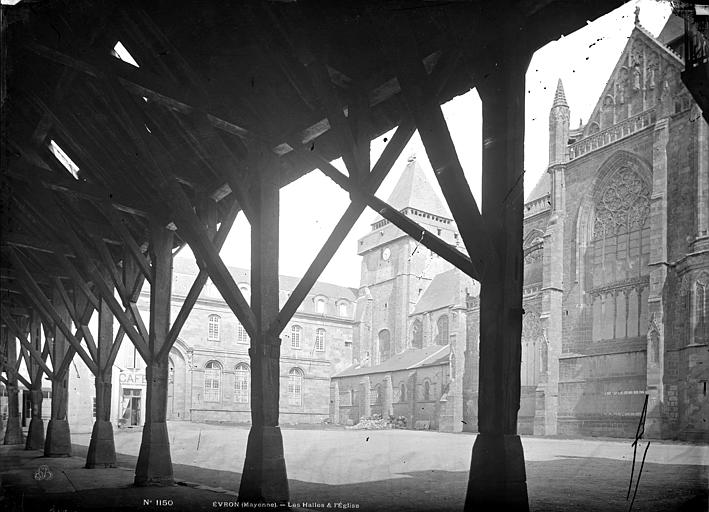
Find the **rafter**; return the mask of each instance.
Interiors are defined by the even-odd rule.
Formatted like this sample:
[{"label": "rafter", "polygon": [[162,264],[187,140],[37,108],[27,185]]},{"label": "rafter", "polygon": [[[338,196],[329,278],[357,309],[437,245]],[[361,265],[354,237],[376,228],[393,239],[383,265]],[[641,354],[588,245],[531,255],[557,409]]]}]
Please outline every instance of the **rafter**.
[{"label": "rafter", "polygon": [[[205,269],[201,268],[183,302],[179,312],[171,327],[167,338],[166,347],[168,351],[173,346],[193,308],[208,278],[208,273]],[[239,211],[238,203],[234,202],[228,214],[223,220],[212,241],[217,251],[221,249],[229,233]]]},{"label": "rafter", "polygon": [[[270,334],[280,334],[305,298],[366,207],[365,203],[361,201],[353,201],[344,213],[306,272],[297,285],[269,329]],[[367,177],[362,188],[372,193],[377,190],[380,185],[412,136],[415,130],[412,120],[404,118]]]},{"label": "rafter", "polygon": [[[414,118],[431,165],[455,221],[473,265],[475,277],[479,280],[487,264],[495,263],[497,252],[492,243],[474,197],[467,182],[445,119],[430,80],[417,54],[415,40],[411,37],[413,48],[403,49],[399,52],[400,66],[398,76],[407,105]],[[449,67],[454,68],[457,55],[448,56]]]},{"label": "rafter", "polygon": [[18,325],[15,322],[11,315],[8,315],[4,320],[9,329],[25,350],[27,350],[37,365],[39,365],[46,375],[51,379],[54,374],[45,362],[45,357],[33,347],[31,343],[26,339]]},{"label": "rafter", "polygon": [[255,333],[255,317],[248,304],[206,233],[202,224],[194,211],[190,206],[191,202],[173,176],[155,156],[167,157],[168,151],[158,146],[159,142],[146,131],[141,123],[146,116],[139,110],[131,97],[125,97],[125,92],[116,84],[107,83],[108,88],[112,93],[114,104],[124,122],[124,126],[129,133],[134,144],[141,150],[144,158],[136,163],[151,176],[167,203],[172,208],[175,222],[179,230],[180,236],[187,241],[194,252],[205,264],[212,280],[224,299],[250,335]]},{"label": "rafter", "polygon": [[35,282],[16,253],[14,249],[9,249],[8,254],[10,260],[17,271],[20,278],[20,282],[30,300],[35,304],[39,313],[46,317],[47,321],[54,322],[77,352],[89,369],[95,371],[96,365],[86,352],[82,349],[79,341],[68,328],[44,293]]},{"label": "rafter", "polygon": [[[87,54],[81,59],[34,42],[28,42],[25,47],[30,51],[53,62],[63,65],[94,78],[119,80],[134,95],[147,98],[184,114],[189,114],[202,109],[194,106],[188,95],[184,95],[184,89],[151,73],[144,68],[138,68],[108,55],[91,55]],[[222,115],[217,112],[207,112],[207,116],[213,126],[248,139],[252,139],[257,136],[252,130],[233,120],[228,120]]]}]

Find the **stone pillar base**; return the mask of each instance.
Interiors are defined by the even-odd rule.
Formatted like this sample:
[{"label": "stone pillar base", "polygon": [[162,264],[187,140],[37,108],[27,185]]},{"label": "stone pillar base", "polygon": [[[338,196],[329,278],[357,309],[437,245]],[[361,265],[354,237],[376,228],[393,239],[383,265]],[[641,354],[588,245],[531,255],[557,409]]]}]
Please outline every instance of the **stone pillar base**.
[{"label": "stone pillar base", "polygon": [[25,449],[28,450],[43,450],[45,441],[44,424],[42,418],[32,417],[30,423],[26,442]]},{"label": "stone pillar base", "polygon": [[46,438],[44,446],[44,453],[45,457],[66,457],[71,456],[71,438],[68,420],[50,419],[47,427]]},{"label": "stone pillar base", "polygon": [[516,435],[505,435],[479,434],[475,441],[472,453],[471,467],[464,510],[469,511],[479,511],[496,510],[529,512],[524,455],[520,437]]},{"label": "stone pillar base", "polygon": [[243,502],[274,502],[284,505],[280,509],[286,509],[289,496],[289,490],[283,448],[282,435],[279,426],[252,426],[249,433],[246,456],[239,492],[239,500]]},{"label": "stone pillar base", "polygon": [[151,485],[160,486],[174,485],[174,481],[167,426],[166,422],[151,422],[144,425],[141,445],[138,460],[136,466],[136,475],[134,481],[135,486],[147,486]]},{"label": "stone pillar base", "polygon": [[19,417],[9,417],[7,420],[7,424],[5,432],[3,445],[23,444],[25,440],[23,434]]},{"label": "stone pillar base", "polygon": [[93,426],[91,438],[88,450],[85,468],[89,469],[98,468],[116,467],[116,458],[113,429],[110,421],[96,421]]}]

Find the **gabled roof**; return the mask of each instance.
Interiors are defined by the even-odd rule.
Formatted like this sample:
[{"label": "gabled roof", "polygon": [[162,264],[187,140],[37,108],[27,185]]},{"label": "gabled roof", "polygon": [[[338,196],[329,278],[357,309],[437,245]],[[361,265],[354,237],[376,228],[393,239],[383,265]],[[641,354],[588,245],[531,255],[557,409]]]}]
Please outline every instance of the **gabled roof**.
[{"label": "gabled roof", "polygon": [[[338,285],[321,281],[317,281],[308,295],[322,295],[334,299],[346,299],[351,302],[355,302],[357,298],[357,290],[353,288]],[[181,257],[175,257],[173,265],[173,273],[180,274],[195,275],[200,271],[196,264],[187,258]],[[284,292],[292,292],[295,288],[300,280],[299,278],[291,276],[279,275],[279,291]],[[250,270],[236,267],[228,267],[229,271],[236,283],[250,283]]]},{"label": "gabled roof", "polygon": [[[411,156],[400,178],[388,199],[387,203],[397,210],[400,211],[408,207],[414,208],[430,214],[451,219],[451,214],[441,200],[424,173],[415,156]],[[379,216],[374,222],[381,220]]]},{"label": "gabled roof", "polygon": [[681,17],[671,14],[657,39],[661,43],[665,45],[669,44],[678,38],[684,36],[684,21]]},{"label": "gabled roof", "polygon": [[599,97],[597,103],[588,119],[590,119],[584,128],[583,137],[588,136],[592,122],[600,112],[603,104],[604,98],[609,95],[614,96],[613,88],[621,73],[621,70],[624,66],[629,67],[629,60],[633,44],[639,40],[652,47],[658,49],[659,58],[668,65],[672,65],[678,68],[682,66],[682,59],[672,50],[657,40],[654,36],[638,23],[633,29],[612,73],[609,77],[602,93]]},{"label": "gabled roof", "polygon": [[548,172],[543,172],[541,176],[532,190],[528,197],[525,201],[525,203],[529,203],[546,196],[550,193],[550,176]]},{"label": "gabled roof", "polygon": [[461,298],[460,287],[463,276],[462,272],[454,268],[436,275],[418,301],[412,315],[435,310],[464,303],[465,297]]},{"label": "gabled roof", "polygon": [[410,349],[405,351],[390,358],[384,362],[378,365],[370,367],[352,366],[333,376],[332,378],[348,377],[376,373],[385,373],[404,370],[409,370],[425,366],[447,363],[450,352],[450,346],[433,345],[420,349]]}]

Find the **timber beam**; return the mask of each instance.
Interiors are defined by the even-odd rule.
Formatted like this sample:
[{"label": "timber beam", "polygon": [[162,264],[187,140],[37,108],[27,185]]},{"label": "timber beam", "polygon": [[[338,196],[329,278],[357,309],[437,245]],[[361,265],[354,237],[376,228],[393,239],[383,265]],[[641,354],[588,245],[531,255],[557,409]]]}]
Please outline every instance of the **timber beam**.
[{"label": "timber beam", "polygon": [[[188,243],[198,259],[203,261],[210,277],[225,300],[251,337],[255,331],[255,318],[249,306],[221,258],[213,243],[205,232],[204,225],[190,206],[191,202],[179,184],[161,159],[166,157],[170,152],[160,145],[157,139],[150,136],[141,122],[148,121],[145,115],[137,106],[134,99],[126,94],[117,84],[106,83],[112,92],[113,102],[119,115],[134,144],[145,157],[141,159],[136,159],[136,166],[146,171],[160,191],[168,206],[172,209],[175,223],[178,228],[180,236]],[[154,155],[161,155],[160,159]]]},{"label": "timber beam", "polygon": [[[468,274],[480,281],[486,265],[493,264],[497,259],[497,250],[491,243],[478,206],[467,182],[444,116],[423,65],[416,55],[416,45],[408,51],[402,51],[399,57],[402,64],[399,71],[399,80],[402,85],[402,93],[412,114],[436,177],[455,221],[475,270],[475,275]],[[452,56],[449,60],[455,62],[456,57]]]},{"label": "timber beam", "polygon": [[23,444],[23,433],[21,425],[20,413],[18,379],[27,389],[31,389],[31,383],[21,376],[18,370],[22,360],[22,355],[17,353],[17,345],[14,340],[9,334],[6,325],[0,326],[0,351],[2,354],[2,362],[6,373],[7,379],[6,387],[8,408],[7,415],[8,413],[3,443],[5,445]]},{"label": "timber beam", "polygon": [[[364,202],[411,237],[475,279],[480,279],[479,273],[467,256],[414,221],[372,194],[363,191],[351,182],[353,181],[322,158],[319,164],[319,169],[336,183],[357,198]],[[313,154],[311,158],[317,158]]]},{"label": "timber beam", "polygon": [[9,258],[18,273],[20,283],[29,298],[48,323],[53,323],[60,329],[71,345],[73,345],[79,355],[90,370],[95,373],[96,368],[95,364],[88,355],[82,349],[79,340],[75,337],[44,293],[35,282],[16,253],[14,249],[9,249],[8,254]]},{"label": "timber beam", "polygon": [[[321,249],[273,322],[269,329],[270,334],[279,335],[290,320],[342,243],[366,207],[365,203],[361,201],[351,202]],[[413,134],[415,129],[412,120],[404,118],[367,177],[362,189],[373,194],[378,188],[394,164]]]}]

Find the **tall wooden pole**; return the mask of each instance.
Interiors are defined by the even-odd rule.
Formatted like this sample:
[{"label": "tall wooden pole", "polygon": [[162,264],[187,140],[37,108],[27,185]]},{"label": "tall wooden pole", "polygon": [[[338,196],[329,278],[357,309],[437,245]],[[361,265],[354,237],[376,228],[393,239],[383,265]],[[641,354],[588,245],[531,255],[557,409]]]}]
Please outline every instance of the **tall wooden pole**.
[{"label": "tall wooden pole", "polygon": [[503,48],[503,55],[499,55],[500,66],[479,84],[478,89],[482,100],[483,122],[483,139],[482,214],[485,225],[500,258],[487,266],[481,280],[480,315],[479,433],[473,448],[465,510],[508,510],[529,511],[523,449],[516,430],[520,396],[523,262],[522,232],[523,228],[524,98],[525,75],[529,57],[523,58],[524,51]]},{"label": "tall wooden pole", "polygon": [[170,305],[171,297],[173,232],[163,227],[156,220],[151,219],[151,238],[150,253],[153,271],[153,280],[150,296],[149,349],[149,359],[146,363],[147,394],[146,399],[146,414],[140,451],[136,467],[135,484],[140,486],[147,485],[169,485],[174,482],[168,433],[166,421],[169,366],[168,351],[160,352],[168,338],[170,327]]},{"label": "tall wooden pole", "polygon": [[[42,403],[43,399],[42,390],[42,373],[38,363],[31,357],[28,370],[31,381],[30,397],[31,411],[31,418],[25,448],[27,450],[40,450],[44,448],[45,438],[44,424],[42,416]],[[30,342],[35,350],[40,354],[42,351],[41,335],[42,328],[38,312],[33,310],[32,316],[30,322]]]},{"label": "tall wooden pole", "polygon": [[98,312],[98,339],[95,382],[96,400],[96,417],[87,454],[86,467],[90,469],[94,468],[115,467],[116,460],[113,427],[111,421],[112,364],[108,360],[113,341],[113,324],[114,318],[111,310],[104,297],[100,297]]},{"label": "tall wooden pole", "polygon": [[[52,360],[54,371],[52,377],[51,417],[48,424],[44,449],[46,457],[62,457],[71,455],[71,438],[69,425],[67,417],[68,401],[68,369],[61,374],[57,371],[62,365],[65,357],[72,357],[74,352],[67,353],[68,342],[61,329],[55,326],[52,340],[46,340],[50,345],[53,356]],[[53,301],[56,309],[61,318],[67,325],[71,323],[69,312],[58,291],[55,287]]]},{"label": "tall wooden pole", "polygon": [[257,213],[252,221],[251,252],[252,269],[251,274],[252,308],[257,321],[257,333],[251,340],[250,355],[252,370],[251,410],[252,424],[248,439],[246,456],[239,494],[240,500],[251,502],[274,502],[286,506],[289,494],[281,431],[278,425],[279,413],[279,373],[280,341],[277,334],[269,334],[269,327],[279,314],[279,286],[278,269],[279,247],[279,191],[275,169],[262,169],[253,194]]},{"label": "tall wooden pole", "polygon": [[[13,372],[8,370],[7,375],[8,415],[3,444],[7,445],[18,444],[22,444],[24,440],[22,431],[19,404],[19,389],[17,375]],[[1,326],[0,331],[1,340],[5,351],[5,357],[8,365],[14,365],[17,360],[17,343],[14,337],[8,331],[7,326]]]}]

